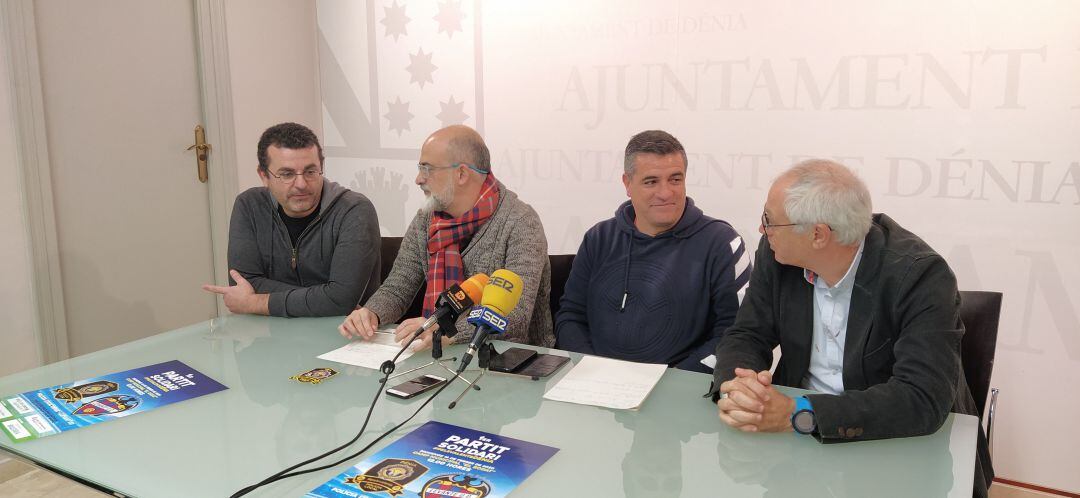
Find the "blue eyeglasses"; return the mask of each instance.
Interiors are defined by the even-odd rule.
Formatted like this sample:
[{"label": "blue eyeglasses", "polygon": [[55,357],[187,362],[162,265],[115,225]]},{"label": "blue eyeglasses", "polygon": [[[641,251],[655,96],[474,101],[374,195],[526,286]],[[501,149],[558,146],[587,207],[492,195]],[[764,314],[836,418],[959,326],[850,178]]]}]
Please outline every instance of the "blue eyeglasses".
[{"label": "blue eyeglasses", "polygon": [[460,162],[447,166],[436,166],[426,163],[418,163],[417,168],[420,175],[426,178],[431,176],[433,170],[450,169],[465,166],[479,174],[485,175],[491,172],[489,171],[485,171],[478,168],[474,165],[467,163]]}]

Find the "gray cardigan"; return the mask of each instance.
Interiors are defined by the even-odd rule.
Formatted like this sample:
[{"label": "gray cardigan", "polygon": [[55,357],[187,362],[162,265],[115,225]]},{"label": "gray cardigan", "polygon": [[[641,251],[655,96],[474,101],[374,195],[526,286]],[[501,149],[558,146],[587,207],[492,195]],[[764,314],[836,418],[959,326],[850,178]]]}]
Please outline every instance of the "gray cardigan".
[{"label": "gray cardigan", "polygon": [[[523,293],[517,306],[509,315],[507,332],[499,339],[548,347],[554,344],[549,298],[550,292],[550,269],[545,232],[539,217],[532,207],[518,199],[517,195],[499,182],[500,201],[494,214],[480,228],[462,252],[462,257],[465,275],[470,276],[482,272],[489,275],[497,269],[507,269],[522,277],[524,285]],[[378,316],[381,323],[389,323],[400,319],[418,292],[422,292],[425,285],[428,268],[427,243],[431,214],[420,210],[414,218],[404,235],[399,252],[387,279],[364,305]],[[453,338],[455,343],[467,342],[471,339],[474,327],[468,324],[464,313],[456,322],[459,333]]]},{"label": "gray cardigan", "polygon": [[377,288],[380,281],[381,240],[377,215],[373,205],[366,197],[328,180],[324,180],[319,214],[302,233],[297,242],[295,269],[293,265],[293,247],[287,228],[278,213],[278,204],[266,187],[254,187],[237,196],[230,222],[228,257],[229,267],[238,271],[254,288],[257,293],[269,294],[269,314],[273,316],[300,317],[346,315]]}]

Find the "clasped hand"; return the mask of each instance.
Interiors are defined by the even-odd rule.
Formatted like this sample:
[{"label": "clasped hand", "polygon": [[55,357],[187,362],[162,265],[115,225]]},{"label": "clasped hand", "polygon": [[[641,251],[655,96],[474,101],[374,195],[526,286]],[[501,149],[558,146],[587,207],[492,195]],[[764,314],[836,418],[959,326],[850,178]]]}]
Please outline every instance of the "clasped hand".
[{"label": "clasped hand", "polygon": [[746,432],[784,432],[792,430],[790,419],[795,406],[795,401],[777,390],[771,383],[772,375],[768,370],[757,372],[749,369],[735,368],[736,377],[721,384],[720,389],[722,396],[717,402],[720,420],[730,426]]}]

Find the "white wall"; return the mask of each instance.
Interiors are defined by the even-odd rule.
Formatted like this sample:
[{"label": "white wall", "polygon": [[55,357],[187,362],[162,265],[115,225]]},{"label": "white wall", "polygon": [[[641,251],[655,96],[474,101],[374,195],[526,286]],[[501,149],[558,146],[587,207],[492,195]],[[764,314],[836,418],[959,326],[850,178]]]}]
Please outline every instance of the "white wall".
[{"label": "white wall", "polygon": [[30,240],[27,228],[21,177],[18,170],[19,158],[15,136],[13,100],[7,42],[0,35],[0,180],[0,225],[0,229],[4,242],[0,246],[0,314],[2,321],[0,333],[0,376],[40,365],[36,328],[36,320],[32,299],[30,267]]},{"label": "white wall", "polygon": [[1080,409],[1080,296],[1080,39],[1080,4],[1061,0],[971,2],[967,0],[776,2],[690,0],[633,2],[518,2],[462,0],[460,12],[439,12],[458,3],[319,0],[320,64],[329,176],[373,198],[385,233],[400,235],[423,197],[412,183],[420,142],[434,129],[459,119],[481,130],[492,150],[494,174],[533,205],[544,221],[551,253],[575,253],[585,229],[610,215],[625,196],[619,181],[622,150],[631,134],[647,128],[665,128],[681,139],[689,153],[688,192],[707,213],[728,220],[756,246],[756,229],[769,180],[798,159],[811,156],[836,158],[859,171],[872,190],[875,206],[921,236],[949,260],[963,289],[1001,290],[1005,297],[993,384],[1001,388],[994,463],[1000,477],[1080,492],[1074,458],[1080,439],[1074,416]]},{"label": "white wall", "polygon": [[294,0],[229,0],[226,4],[226,24],[234,107],[235,136],[237,145],[237,176],[240,191],[261,184],[257,175],[256,145],[261,133],[270,126],[285,121],[292,121],[307,125],[321,137],[322,133],[317,63],[315,7],[314,2],[298,2]]},{"label": "white wall", "polygon": [[[240,190],[257,185],[255,149],[258,137],[266,127],[284,121],[294,121],[306,124],[322,135],[316,43],[315,3],[284,0],[230,0],[226,5],[226,24],[231,70],[235,126],[239,164],[225,168],[232,174],[236,174]],[[0,233],[4,234],[5,243],[0,247],[0,312],[5,324],[0,330],[0,375],[39,365],[35,332],[29,269],[29,240],[26,229],[22,185],[16,171],[17,159],[9,86],[9,68],[4,60],[0,67],[0,174],[8,180],[0,183],[0,212],[11,214],[0,218]]]}]

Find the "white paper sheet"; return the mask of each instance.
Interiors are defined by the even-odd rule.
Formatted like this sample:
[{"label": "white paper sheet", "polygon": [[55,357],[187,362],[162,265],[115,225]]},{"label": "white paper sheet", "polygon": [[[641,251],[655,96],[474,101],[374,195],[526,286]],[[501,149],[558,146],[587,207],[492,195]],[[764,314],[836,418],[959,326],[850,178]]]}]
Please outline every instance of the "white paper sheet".
[{"label": "white paper sheet", "polygon": [[[401,345],[394,341],[393,327],[383,326],[379,330],[371,341],[358,340],[332,351],[319,356],[319,359],[374,369],[378,370],[384,361],[392,359],[400,349]],[[398,358],[399,362],[411,356],[414,352],[409,348]]]},{"label": "white paper sheet", "polygon": [[667,365],[638,363],[593,356],[584,356],[581,361],[544,395],[544,399],[619,409],[638,409],[667,369]]}]

